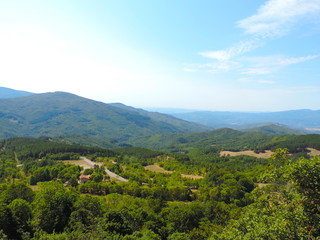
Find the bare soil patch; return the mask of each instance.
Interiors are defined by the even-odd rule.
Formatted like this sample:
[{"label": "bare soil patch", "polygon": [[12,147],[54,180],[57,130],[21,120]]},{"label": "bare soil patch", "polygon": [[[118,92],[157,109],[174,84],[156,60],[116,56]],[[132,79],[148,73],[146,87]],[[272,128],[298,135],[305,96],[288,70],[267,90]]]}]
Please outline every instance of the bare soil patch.
[{"label": "bare soil patch", "polygon": [[259,188],[265,187],[266,186],[271,184],[269,183],[257,183]]},{"label": "bare soil patch", "polygon": [[255,157],[260,158],[266,158],[264,159],[270,158],[273,152],[269,150],[267,150],[263,153],[256,153],[253,151],[249,151],[249,150],[247,151],[241,151],[237,152],[229,151],[222,151],[220,152],[220,156],[228,156],[226,155],[235,156],[246,155]]},{"label": "bare soil patch", "polygon": [[[166,170],[158,165],[154,164],[155,165],[150,165],[143,167],[147,170],[155,172],[164,173],[172,174],[175,171],[170,171]],[[181,174],[182,177],[196,179],[202,179],[203,177],[204,176],[195,175],[185,174]]]}]

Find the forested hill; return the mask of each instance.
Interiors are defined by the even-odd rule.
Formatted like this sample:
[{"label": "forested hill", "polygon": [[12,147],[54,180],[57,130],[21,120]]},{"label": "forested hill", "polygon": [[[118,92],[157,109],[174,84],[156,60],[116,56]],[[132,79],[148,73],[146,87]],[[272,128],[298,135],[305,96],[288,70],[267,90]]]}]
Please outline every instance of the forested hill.
[{"label": "forested hill", "polygon": [[134,146],[141,146],[155,149],[171,151],[187,151],[192,148],[208,149],[213,148],[219,150],[227,150],[240,151],[249,149],[252,150],[262,151],[268,149],[274,150],[277,148],[289,148],[290,152],[296,152],[309,147],[320,149],[320,134],[296,135],[278,135],[260,132],[244,132],[227,128],[223,128],[207,132],[198,133],[170,134],[162,134],[144,137],[138,137],[132,139],[128,142]]},{"label": "forested hill", "polygon": [[0,100],[0,138],[17,137],[31,137],[46,136],[55,137],[76,135],[78,136],[87,136],[90,138],[95,137],[99,139],[114,141],[120,141],[129,139],[130,137],[166,133],[190,132],[203,131],[209,129],[200,125],[173,118],[171,122],[169,116],[158,118],[143,115],[136,111],[122,109],[105,103],[95,101],[64,92],[54,92],[50,93],[36,94],[24,97]]}]

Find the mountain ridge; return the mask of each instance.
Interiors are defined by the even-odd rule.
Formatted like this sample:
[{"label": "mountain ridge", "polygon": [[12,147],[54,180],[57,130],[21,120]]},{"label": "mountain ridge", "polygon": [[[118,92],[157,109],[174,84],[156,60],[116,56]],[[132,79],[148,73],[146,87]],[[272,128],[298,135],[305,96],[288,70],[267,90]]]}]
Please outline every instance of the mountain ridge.
[{"label": "mountain ridge", "polygon": [[172,114],[174,116],[181,119],[188,121],[197,123],[202,124],[209,127],[215,128],[230,127],[228,128],[240,129],[245,128],[244,124],[245,125],[263,124],[268,123],[284,125],[288,127],[300,130],[308,131],[308,129],[320,129],[320,110],[300,109],[296,110],[292,110],[276,112],[257,112],[253,113],[247,112],[209,111],[199,111],[186,113],[182,113]]},{"label": "mountain ridge", "polygon": [[[16,98],[4,99],[0,99],[0,138],[17,137],[34,137],[45,136],[56,137],[76,135],[85,135],[89,137],[96,137],[113,141],[123,141],[132,137],[166,133],[202,131],[208,128],[195,124],[173,118],[176,124],[169,123],[164,120],[155,120],[148,116],[145,116],[136,111],[132,111],[127,110],[101,102],[96,101],[69,93],[59,91],[37,94]],[[170,118],[167,114],[164,118]]]},{"label": "mountain ridge", "polygon": [[34,93],[29,92],[25,91],[17,90],[9,88],[4,87],[0,87],[0,99],[5,98],[14,98],[26,96],[33,95]]}]

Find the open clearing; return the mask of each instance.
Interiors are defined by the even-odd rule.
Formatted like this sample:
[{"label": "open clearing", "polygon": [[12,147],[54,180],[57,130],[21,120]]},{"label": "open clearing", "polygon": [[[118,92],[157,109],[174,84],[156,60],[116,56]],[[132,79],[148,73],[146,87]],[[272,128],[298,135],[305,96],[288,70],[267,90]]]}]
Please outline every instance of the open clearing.
[{"label": "open clearing", "polygon": [[149,165],[144,167],[145,169],[153,172],[166,173],[170,174],[174,172],[172,171],[170,171],[166,170],[158,165]]},{"label": "open clearing", "polygon": [[92,167],[90,164],[83,160],[64,160],[63,162],[66,164],[77,165],[83,167],[84,169],[88,169]]},{"label": "open clearing", "polygon": [[[158,165],[154,164],[155,165],[149,165],[144,167],[145,169],[150,171],[155,172],[171,174],[175,171],[170,171],[166,170]],[[203,177],[204,176],[195,175],[185,174],[181,174],[182,177],[196,179],[202,179]]]},{"label": "open clearing", "polygon": [[251,156],[259,158],[264,158],[266,159],[271,157],[269,156],[271,156],[273,152],[269,150],[267,150],[263,153],[256,153],[253,151],[249,151],[249,150],[247,151],[241,151],[237,152],[229,151],[222,151],[220,152],[220,156],[228,155],[232,156],[236,156],[245,155]]},{"label": "open clearing", "polygon": [[[241,151],[237,152],[229,151],[222,151],[220,152],[220,156],[227,156],[227,155],[231,156],[235,156],[246,155],[255,157],[260,158],[266,158],[264,159],[270,158],[273,152],[269,150],[267,150],[263,153],[258,153],[258,154],[253,151],[249,151],[249,150],[247,151]],[[313,157],[314,156],[320,156],[320,150],[319,150],[312,148],[306,148],[310,151],[308,154]]]},{"label": "open clearing", "polygon": [[310,151],[309,154],[311,156],[319,156],[320,155],[320,151],[316,149],[310,148],[306,148]]}]

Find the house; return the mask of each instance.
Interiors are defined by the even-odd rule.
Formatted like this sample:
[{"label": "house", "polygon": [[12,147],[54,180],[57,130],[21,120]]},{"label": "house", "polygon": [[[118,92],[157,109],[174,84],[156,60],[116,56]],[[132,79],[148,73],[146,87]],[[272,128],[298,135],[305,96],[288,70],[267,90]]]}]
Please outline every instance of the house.
[{"label": "house", "polygon": [[80,184],[81,183],[85,183],[90,180],[91,175],[80,175],[78,183]]}]

